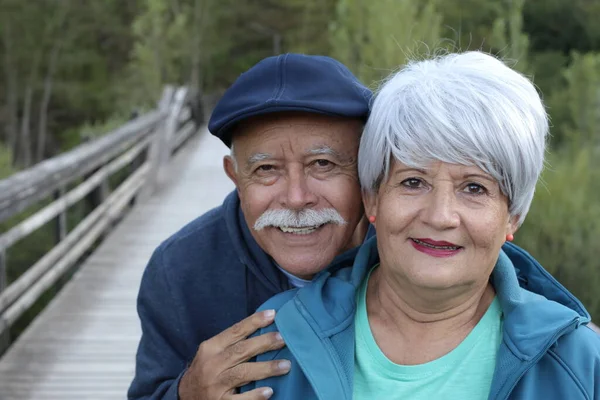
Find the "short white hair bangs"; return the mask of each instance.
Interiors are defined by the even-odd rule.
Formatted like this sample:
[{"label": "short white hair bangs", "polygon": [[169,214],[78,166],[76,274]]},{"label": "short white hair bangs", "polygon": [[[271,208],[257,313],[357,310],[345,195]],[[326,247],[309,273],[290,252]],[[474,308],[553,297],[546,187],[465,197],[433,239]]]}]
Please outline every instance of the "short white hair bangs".
[{"label": "short white hair bangs", "polygon": [[361,139],[358,164],[360,181],[364,191],[375,193],[383,181],[387,180],[393,158],[410,167],[422,169],[436,161],[465,165],[476,165],[497,180],[502,191],[509,198],[509,211],[512,216],[518,216],[521,224],[529,209],[538,179],[543,169],[548,129],[548,118],[540,97],[531,81],[492,56],[481,52],[468,52],[459,54],[449,54],[422,61],[413,61],[387,79],[376,95],[370,116]]}]

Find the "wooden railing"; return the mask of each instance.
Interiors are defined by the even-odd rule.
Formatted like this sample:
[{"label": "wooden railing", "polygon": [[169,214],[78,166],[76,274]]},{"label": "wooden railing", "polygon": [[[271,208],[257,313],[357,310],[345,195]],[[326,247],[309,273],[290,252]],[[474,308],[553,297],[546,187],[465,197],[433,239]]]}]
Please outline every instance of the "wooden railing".
[{"label": "wooden railing", "polygon": [[[165,168],[172,154],[197,130],[189,104],[191,96],[187,88],[166,87],[156,109],[132,120],[123,126],[96,140],[83,144],[68,152],[35,165],[0,182],[0,223],[49,198],[51,202],[8,230],[0,235],[0,336],[5,342],[8,329],[44,292],[58,281],[94,244],[113,224],[137,196],[147,197],[165,178]],[[7,284],[7,249],[52,220],[56,221],[56,245],[12,283]],[[95,208],[67,233],[67,209],[91,194],[96,194]],[[111,193],[109,177],[129,166],[130,173]]]}]

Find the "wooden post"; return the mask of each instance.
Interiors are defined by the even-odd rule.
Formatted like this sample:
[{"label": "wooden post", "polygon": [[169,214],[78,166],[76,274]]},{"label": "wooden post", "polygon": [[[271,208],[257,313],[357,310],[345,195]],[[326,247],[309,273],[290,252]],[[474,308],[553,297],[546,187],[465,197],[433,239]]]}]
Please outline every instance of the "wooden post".
[{"label": "wooden post", "polygon": [[[55,241],[58,245],[67,235],[67,210],[63,210],[56,218],[56,223],[55,227],[56,227]],[[64,185],[58,190],[56,191],[54,196],[55,200],[59,199],[64,196],[66,192]]]},{"label": "wooden post", "polygon": [[[66,237],[68,232],[67,219],[67,208],[58,214],[55,221],[55,244],[59,244]],[[62,186],[54,193],[54,199],[57,200],[65,196],[66,192],[66,186]],[[68,280],[64,275],[59,281],[59,286],[62,287]],[[55,296],[58,292],[55,288],[54,290]]]},{"label": "wooden post", "polygon": [[163,142],[160,146],[160,153],[158,165],[158,174],[157,179],[158,185],[166,182],[167,178],[166,173],[168,164],[170,160],[175,137],[179,123],[179,117],[186,100],[188,88],[184,87],[179,87],[175,93],[166,122],[165,131],[163,135]]},{"label": "wooden post", "polygon": [[167,128],[167,121],[170,114],[171,106],[175,92],[175,88],[168,84],[164,89],[160,100],[158,104],[159,111],[165,115],[163,121],[156,127],[152,141],[149,147],[147,155],[150,167],[146,183],[140,192],[139,196],[142,201],[150,197],[156,188],[158,184],[159,164],[160,166],[162,148],[166,140],[165,136]]},{"label": "wooden post", "polygon": [[8,283],[7,269],[6,260],[6,251],[4,248],[0,248],[0,293],[7,287]]},{"label": "wooden post", "polygon": [[[0,248],[0,293],[7,287],[8,283],[7,269],[6,256],[6,251],[4,248]],[[6,351],[10,344],[10,332],[7,326],[3,331],[2,326],[4,320],[0,317],[0,356]]]}]

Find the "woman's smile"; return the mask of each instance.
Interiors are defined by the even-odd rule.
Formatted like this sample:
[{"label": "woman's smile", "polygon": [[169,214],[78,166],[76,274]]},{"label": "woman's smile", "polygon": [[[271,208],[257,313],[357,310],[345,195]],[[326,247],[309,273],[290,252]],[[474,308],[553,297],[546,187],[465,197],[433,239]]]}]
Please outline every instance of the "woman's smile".
[{"label": "woman's smile", "polygon": [[414,248],[419,251],[428,255],[435,257],[451,257],[460,253],[463,249],[463,247],[454,244],[450,242],[444,241],[436,241],[432,239],[428,238],[411,238],[411,243]]}]

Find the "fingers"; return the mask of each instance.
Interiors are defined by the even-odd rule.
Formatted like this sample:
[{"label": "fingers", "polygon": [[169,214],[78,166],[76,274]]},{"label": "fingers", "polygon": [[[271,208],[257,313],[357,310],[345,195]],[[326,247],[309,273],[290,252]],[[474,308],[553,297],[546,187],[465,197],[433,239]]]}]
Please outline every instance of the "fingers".
[{"label": "fingers", "polygon": [[[179,386],[179,394],[181,399],[216,399],[231,398],[237,400],[235,393],[235,388],[242,386],[250,382],[287,373],[290,367],[289,361],[273,361],[254,363],[245,362],[251,358],[263,353],[281,348],[285,345],[282,338],[278,332],[271,332],[247,339],[252,333],[273,323],[275,313],[272,309],[252,315],[217,335],[201,343],[189,368],[184,375]],[[247,398],[263,399],[265,392],[263,387],[263,391],[255,390]]]},{"label": "fingers", "polygon": [[224,348],[246,338],[259,329],[268,326],[273,322],[275,315],[275,310],[266,310],[264,311],[255,313],[225,330],[211,339],[209,340],[217,342],[218,347]]},{"label": "fingers", "polygon": [[262,400],[269,399],[273,394],[273,390],[268,387],[262,387],[240,394],[235,394],[224,396],[222,400]]},{"label": "fingers", "polygon": [[224,386],[234,388],[243,386],[251,382],[260,380],[276,376],[284,375],[289,372],[291,365],[290,361],[286,360],[272,360],[274,361],[245,363],[240,364],[222,373],[220,379],[221,382]]},{"label": "fingers", "polygon": [[248,360],[253,357],[266,352],[282,348],[285,344],[281,335],[277,332],[272,332],[237,342],[231,345],[223,350],[223,356],[228,366],[234,366]]}]

